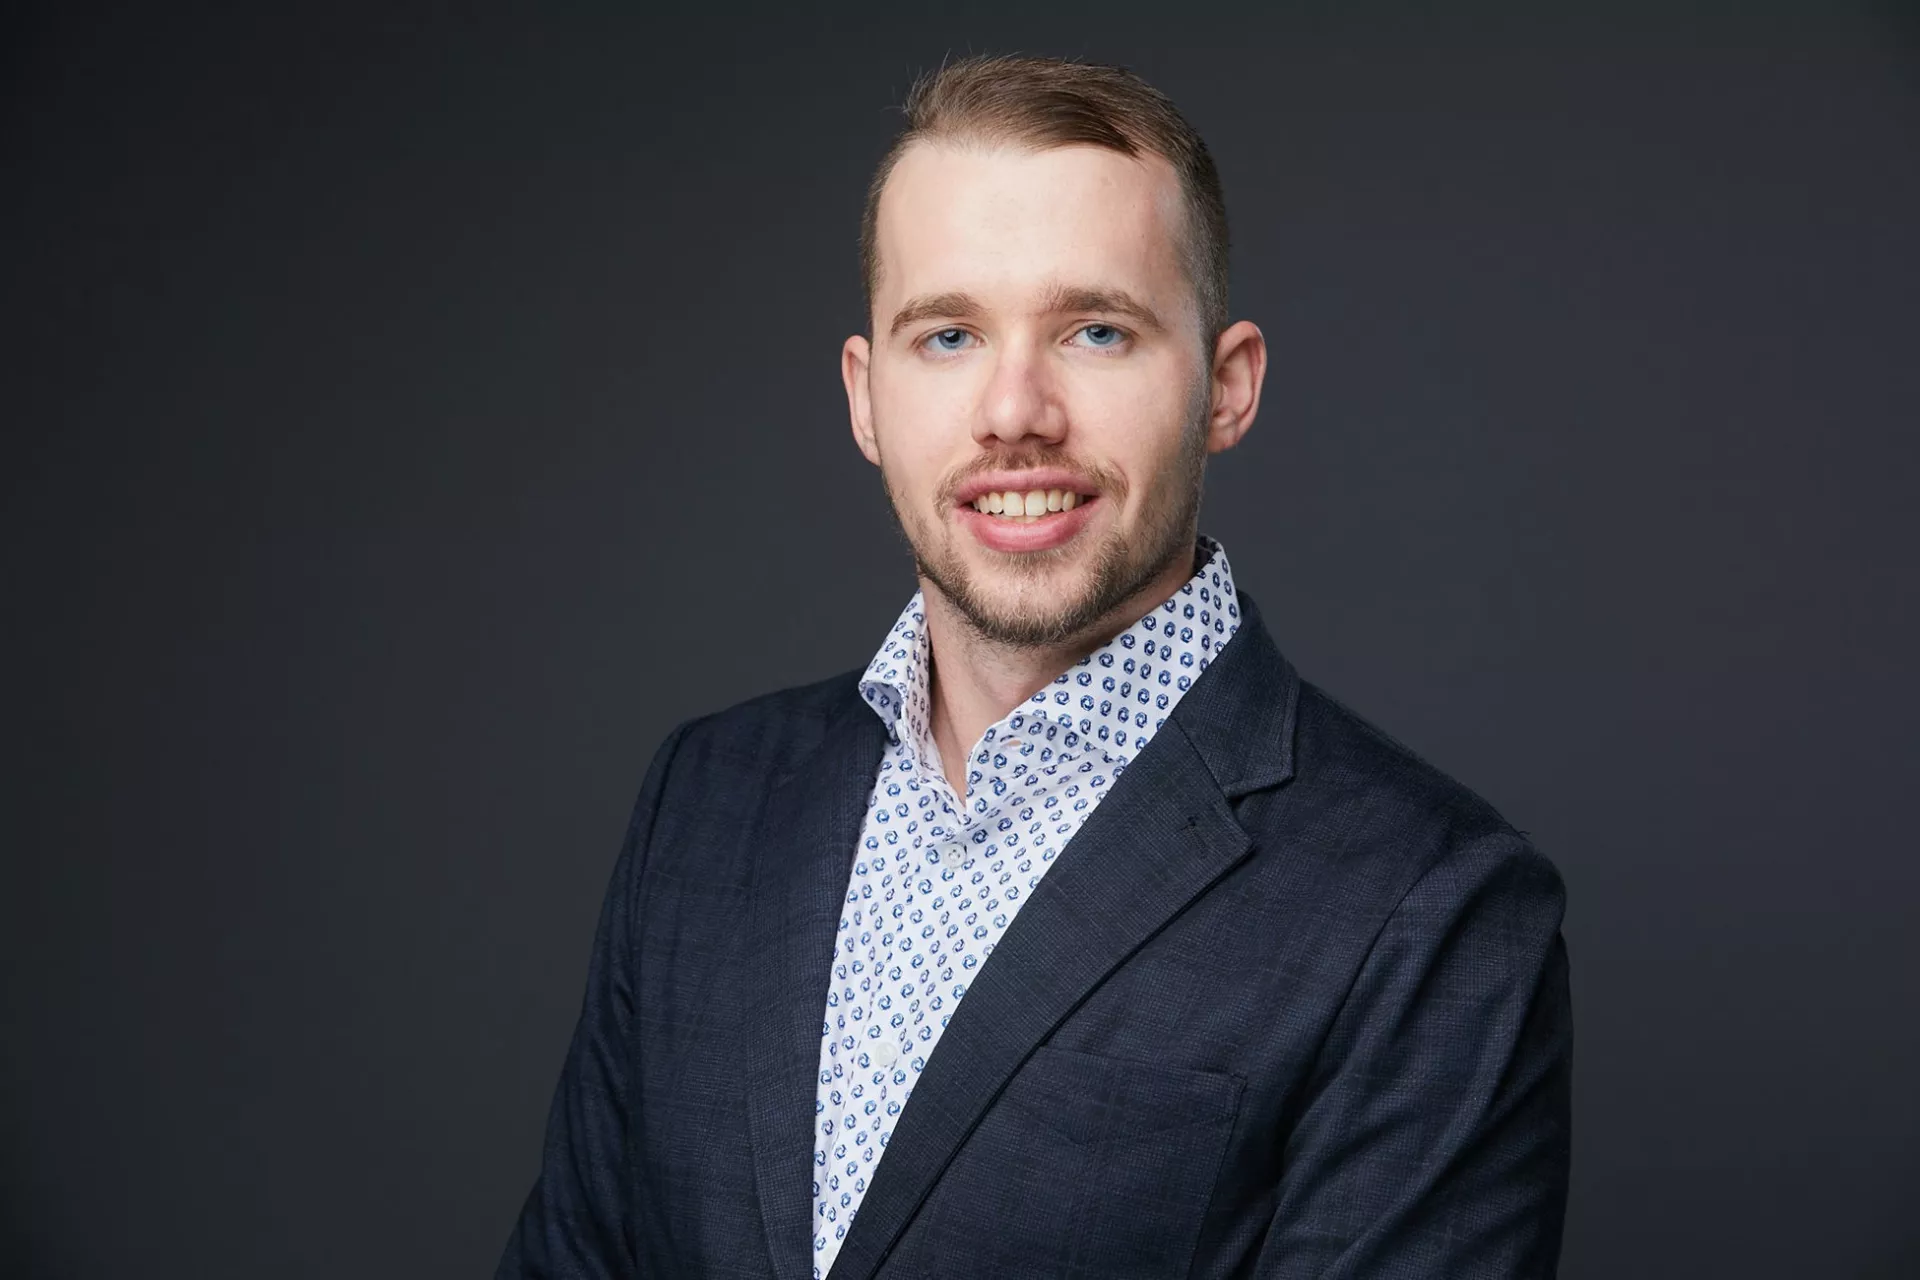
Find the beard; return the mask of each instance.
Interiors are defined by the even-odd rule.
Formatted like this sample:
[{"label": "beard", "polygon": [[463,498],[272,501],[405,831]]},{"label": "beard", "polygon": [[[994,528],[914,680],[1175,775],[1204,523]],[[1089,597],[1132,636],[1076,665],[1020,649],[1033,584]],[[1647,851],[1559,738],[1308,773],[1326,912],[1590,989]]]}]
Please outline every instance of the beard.
[{"label": "beard", "polygon": [[[977,636],[993,644],[1015,648],[1054,648],[1085,636],[1183,558],[1192,561],[1202,492],[1210,383],[1201,380],[1190,400],[1175,456],[1155,471],[1139,528],[1111,527],[1090,551],[1078,538],[1061,547],[1026,553],[986,552],[1000,567],[995,577],[1012,591],[990,592],[958,552],[951,526],[927,525],[881,475],[893,510],[922,578],[933,584]],[[1056,446],[1029,446],[988,454],[943,481],[936,495],[936,511],[954,508],[957,490],[970,477],[985,471],[1062,467],[1083,478],[1100,500],[1121,507],[1129,491],[1124,478],[1107,469],[1081,463]],[[1077,583],[1060,581],[1058,575],[1080,561],[1087,565]]]}]

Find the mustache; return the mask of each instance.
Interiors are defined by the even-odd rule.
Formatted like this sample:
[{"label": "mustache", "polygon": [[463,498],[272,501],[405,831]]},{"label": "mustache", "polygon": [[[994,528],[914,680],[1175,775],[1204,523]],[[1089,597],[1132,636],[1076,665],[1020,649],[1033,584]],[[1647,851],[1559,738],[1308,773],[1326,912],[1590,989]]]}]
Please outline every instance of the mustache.
[{"label": "mustache", "polygon": [[1070,473],[1089,490],[1114,499],[1124,499],[1127,491],[1126,482],[1120,474],[1107,468],[1075,459],[1066,450],[1050,446],[1017,446],[981,455],[945,477],[937,489],[937,500],[942,507],[954,505],[962,487],[980,475],[998,471],[1013,472],[1046,469],[1060,469]]}]

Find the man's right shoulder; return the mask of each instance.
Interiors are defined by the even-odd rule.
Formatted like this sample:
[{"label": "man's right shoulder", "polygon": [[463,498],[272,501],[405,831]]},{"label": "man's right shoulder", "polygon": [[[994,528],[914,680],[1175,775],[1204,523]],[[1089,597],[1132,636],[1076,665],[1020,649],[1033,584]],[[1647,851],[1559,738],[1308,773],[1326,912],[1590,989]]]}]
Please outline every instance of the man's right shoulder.
[{"label": "man's right shoulder", "polygon": [[774,785],[806,764],[841,717],[854,713],[874,714],[860,700],[858,682],[865,668],[856,668],[814,683],[765,693],[722,710],[684,722],[667,740],[672,746],[671,774],[681,778],[703,776],[763,787]]}]

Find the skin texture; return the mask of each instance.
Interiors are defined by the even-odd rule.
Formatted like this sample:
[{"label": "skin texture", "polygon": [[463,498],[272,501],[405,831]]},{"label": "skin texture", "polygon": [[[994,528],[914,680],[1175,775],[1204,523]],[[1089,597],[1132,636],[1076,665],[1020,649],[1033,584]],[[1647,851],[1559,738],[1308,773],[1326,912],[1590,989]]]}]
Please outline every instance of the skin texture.
[{"label": "skin texture", "polygon": [[[872,335],[847,338],[841,360],[855,442],[881,476],[919,568],[933,658],[933,730],[950,783],[964,797],[967,751],[993,722],[1170,595],[1191,575],[1205,456],[1233,447],[1253,424],[1266,364],[1265,342],[1257,326],[1241,320],[1207,343],[1179,248],[1185,217],[1176,176],[1167,162],[1083,145],[1037,150],[1000,144],[919,141],[902,154],[882,193],[877,222],[879,277],[873,298]],[[1095,500],[1046,524],[1011,529],[975,512],[967,499],[980,490],[1068,487]]]}]

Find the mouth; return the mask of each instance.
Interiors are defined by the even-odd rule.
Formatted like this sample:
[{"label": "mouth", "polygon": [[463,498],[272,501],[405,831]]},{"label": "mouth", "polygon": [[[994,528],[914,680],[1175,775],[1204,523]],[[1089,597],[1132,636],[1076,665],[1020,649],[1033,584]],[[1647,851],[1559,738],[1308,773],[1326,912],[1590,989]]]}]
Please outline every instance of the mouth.
[{"label": "mouth", "polygon": [[1073,542],[1088,526],[1102,499],[1086,482],[1061,469],[979,478],[956,495],[956,515],[979,545],[993,552],[1012,555],[1052,551]]},{"label": "mouth", "polygon": [[1006,523],[1031,524],[1055,514],[1072,511],[1097,500],[1096,495],[1082,493],[1070,488],[1035,489],[1022,490],[1009,489],[983,492],[962,506],[969,506],[978,513]]}]

